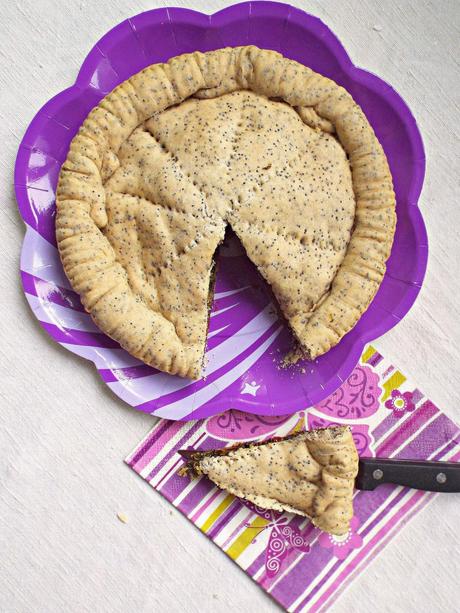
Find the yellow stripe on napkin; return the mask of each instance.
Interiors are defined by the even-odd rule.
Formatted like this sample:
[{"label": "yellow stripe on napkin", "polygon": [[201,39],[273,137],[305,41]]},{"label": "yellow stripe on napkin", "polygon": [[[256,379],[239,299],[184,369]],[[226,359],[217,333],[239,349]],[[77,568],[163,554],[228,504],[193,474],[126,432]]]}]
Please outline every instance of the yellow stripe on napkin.
[{"label": "yellow stripe on napkin", "polygon": [[250,524],[232,544],[226,551],[227,554],[231,559],[236,560],[251,543],[260,531],[265,528],[269,521],[259,517],[256,517]]},{"label": "yellow stripe on napkin", "polygon": [[384,393],[382,397],[382,401],[385,401],[389,397],[391,392],[395,389],[399,387],[400,385],[406,381],[406,377],[399,371],[395,371],[392,375],[382,386],[384,390]]},{"label": "yellow stripe on napkin", "polygon": [[211,527],[214,523],[223,513],[234,500],[234,495],[227,495],[224,499],[219,505],[211,514],[201,527],[201,530],[206,533]]}]

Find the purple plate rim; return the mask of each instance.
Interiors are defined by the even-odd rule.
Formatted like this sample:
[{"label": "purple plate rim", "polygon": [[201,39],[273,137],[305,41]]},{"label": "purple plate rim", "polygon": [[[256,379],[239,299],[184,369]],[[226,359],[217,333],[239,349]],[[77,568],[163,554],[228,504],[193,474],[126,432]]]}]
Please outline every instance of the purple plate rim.
[{"label": "purple plate rim", "polygon": [[[150,24],[172,23],[171,14],[179,16],[187,24],[216,28],[240,18],[250,18],[254,9],[258,16],[271,16],[281,19],[294,21],[302,27],[314,27],[321,32],[322,41],[336,58],[341,68],[352,80],[362,82],[379,94],[404,122],[415,158],[416,165],[408,193],[408,217],[416,238],[416,244],[419,249],[416,269],[412,281],[398,280],[412,287],[414,291],[406,293],[399,305],[398,317],[389,312],[381,325],[370,327],[360,332],[352,344],[347,358],[336,375],[332,376],[318,391],[307,395],[311,405],[318,403],[336,390],[352,372],[366,344],[393,328],[408,312],[417,298],[426,272],[428,255],[428,239],[425,225],[418,203],[425,177],[425,154],[422,138],[416,121],[411,111],[400,95],[386,82],[376,75],[354,64],[339,39],[322,20],[288,4],[265,1],[244,2],[228,6],[212,14],[206,14],[191,9],[171,7],[152,9],[131,17],[119,23],[101,37],[89,52],[83,61],[74,84],[57,94],[42,106],[30,123],[19,146],[14,172],[14,185],[19,211],[26,225],[26,230],[21,252],[20,267],[22,273],[24,259],[33,249],[34,238],[30,228],[36,229],[34,210],[27,193],[27,189],[44,191],[27,183],[28,164],[25,156],[32,150],[40,151],[34,144],[34,135],[39,133],[44,123],[51,121],[64,130],[69,128],[55,119],[54,113],[70,101],[92,90],[95,97],[102,97],[110,91],[95,87],[91,81],[94,71],[94,65],[101,61],[109,61],[104,52],[105,45],[116,46],[123,37],[124,29],[129,28],[137,40],[137,35],[134,22],[148,19]],[[248,400],[239,400],[245,411],[259,415],[288,414],[299,409],[298,402],[292,401],[280,407],[263,407]],[[212,399],[183,419],[196,419],[210,416],[231,408],[228,401],[223,405],[221,400]],[[64,343],[56,333],[39,320],[42,327],[59,344]],[[103,381],[102,371],[91,357],[85,357],[93,362]],[[31,300],[22,279],[24,293],[31,307]],[[65,347],[78,355],[70,343]],[[112,72],[120,78],[114,67],[110,64]],[[151,413],[161,416],[161,409]],[[45,154],[60,164],[52,155]],[[139,42],[139,47],[145,56],[143,48]]]}]

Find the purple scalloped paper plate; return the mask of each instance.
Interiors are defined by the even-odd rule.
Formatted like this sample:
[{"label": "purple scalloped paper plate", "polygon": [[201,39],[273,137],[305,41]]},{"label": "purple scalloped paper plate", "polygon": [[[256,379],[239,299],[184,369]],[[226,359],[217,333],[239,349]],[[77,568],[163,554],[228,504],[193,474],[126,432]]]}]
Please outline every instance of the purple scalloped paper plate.
[{"label": "purple scalloped paper plate", "polygon": [[[27,229],[22,249],[21,274],[26,298],[43,328],[62,346],[93,362],[111,391],[136,409],[170,419],[192,419],[206,417],[231,408],[262,415],[281,415],[318,403],[334,391],[350,375],[366,343],[385,333],[404,317],[418,296],[426,268],[428,251],[426,231],[417,203],[423,182],[425,163],[423,144],[414,118],[404,101],[388,84],[372,74],[354,66],[338,39],[321,20],[289,5],[264,1],[239,3],[209,16],[186,9],[167,8],[148,11],[122,22],[100,39],[86,57],[74,85],[55,96],[35,115],[19,147],[15,170],[15,188],[18,205]],[[291,345],[290,333],[273,306],[269,292],[235,239],[230,236],[221,247],[215,297],[210,321],[205,378],[196,382],[161,373],[133,358],[97,328],[82,307],[78,295],[73,292],[64,273],[56,247],[54,227],[56,182],[71,140],[89,111],[114,87],[144,67],[182,53],[250,44],[275,50],[331,78],[346,88],[362,107],[385,150],[394,179],[398,218],[395,239],[385,278],[373,302],[352,331],[333,349],[319,359],[282,370],[280,361]]]}]

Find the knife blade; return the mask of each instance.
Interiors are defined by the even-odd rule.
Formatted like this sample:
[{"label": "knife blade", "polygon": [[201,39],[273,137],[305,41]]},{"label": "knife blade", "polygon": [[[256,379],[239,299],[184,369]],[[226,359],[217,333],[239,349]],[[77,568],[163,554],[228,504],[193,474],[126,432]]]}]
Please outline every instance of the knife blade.
[{"label": "knife blade", "polygon": [[390,459],[361,457],[359,461],[359,469],[355,484],[356,488],[362,490],[373,490],[380,485],[388,483],[426,491],[439,492],[455,492],[460,493],[460,463],[431,461]]}]

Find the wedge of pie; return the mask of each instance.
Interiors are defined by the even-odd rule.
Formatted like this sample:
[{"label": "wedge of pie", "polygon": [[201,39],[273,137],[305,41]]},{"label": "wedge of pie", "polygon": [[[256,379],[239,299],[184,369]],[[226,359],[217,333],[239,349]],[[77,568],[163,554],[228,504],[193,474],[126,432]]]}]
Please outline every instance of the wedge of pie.
[{"label": "wedge of pie", "polygon": [[251,259],[271,287],[283,313],[306,357],[314,358],[328,351],[354,326],[374,296],[383,277],[395,229],[395,199],[388,165],[383,150],[361,109],[341,86],[309,69],[274,52],[249,46],[178,56],[165,63],[150,66],[117,87],[92,110],[72,142],[58,183],[56,229],[58,246],[66,274],[97,325],[134,356],[166,372],[192,378],[200,377],[206,341],[210,284],[214,254],[230,224]]},{"label": "wedge of pie", "polygon": [[274,439],[259,443],[249,443],[214,451],[180,451],[188,463],[179,471],[182,476],[188,475],[194,477],[205,475],[221,488],[262,508],[291,512],[309,517],[315,525],[325,531],[338,535],[346,533],[353,515],[352,498],[354,482],[358,469],[358,456],[349,427],[338,426],[304,432],[279,439]]}]

